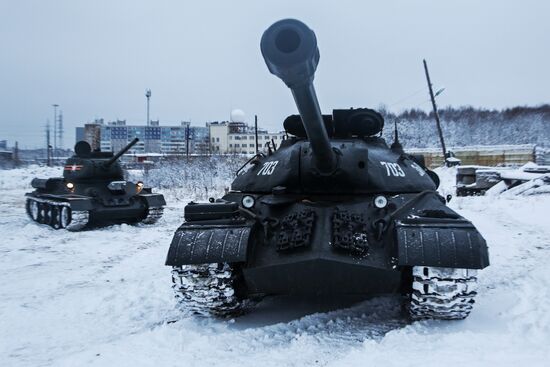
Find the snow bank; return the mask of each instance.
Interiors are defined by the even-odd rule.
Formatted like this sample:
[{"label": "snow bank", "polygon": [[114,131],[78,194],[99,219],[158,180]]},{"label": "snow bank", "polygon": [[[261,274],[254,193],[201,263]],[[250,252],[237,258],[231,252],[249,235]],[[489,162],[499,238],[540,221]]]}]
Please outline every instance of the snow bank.
[{"label": "snow bank", "polygon": [[[500,176],[505,184],[506,185],[501,185],[488,193],[492,196],[500,194],[506,196],[529,195],[534,195],[550,193],[550,167],[544,166],[540,166],[532,162],[530,162],[515,170],[508,170],[500,172]],[[524,182],[510,187],[510,183],[516,184],[519,181]]]},{"label": "snow bank", "polygon": [[544,175],[537,175],[537,177],[503,192],[503,195],[509,196],[520,195],[525,195],[546,194],[550,193],[550,174],[546,174]]}]

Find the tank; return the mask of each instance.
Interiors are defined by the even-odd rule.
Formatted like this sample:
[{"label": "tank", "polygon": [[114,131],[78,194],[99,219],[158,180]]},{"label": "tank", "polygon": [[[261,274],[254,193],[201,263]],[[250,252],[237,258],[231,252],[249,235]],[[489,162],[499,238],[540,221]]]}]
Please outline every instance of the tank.
[{"label": "tank", "polygon": [[408,313],[412,319],[463,319],[470,313],[476,294],[477,270],[489,266],[488,248],[485,240],[472,223],[449,208],[448,200],[437,193],[439,178],[424,165],[422,157],[405,153],[396,136],[390,147],[380,135],[385,121],[380,114],[369,108],[336,109],[330,114],[322,115],[313,85],[314,73],[320,58],[315,33],[300,21],[287,19],[275,23],[264,32],[261,41],[261,51],[269,71],[281,79],[291,91],[299,113],[288,117],[283,124],[289,137],[267,153],[254,156],[239,170],[229,192],[224,196],[206,203],[189,203],[185,208],[185,222],[176,230],[165,263],[172,268],[173,289],[182,307],[197,314],[223,316],[233,316],[252,309],[256,301],[266,296],[289,295],[369,296],[395,293],[404,295]]},{"label": "tank", "polygon": [[26,210],[30,218],[37,223],[48,225],[56,229],[64,229],[76,231],[86,228],[102,226],[118,223],[133,223],[140,222],[148,224],[155,224],[162,215],[165,202],[163,195],[152,193],[152,189],[144,186],[142,182],[135,183],[124,180],[123,171],[118,161],[120,157],[140,140],[136,138],[114,156],[112,152],[92,151],[90,145],[84,141],[78,142],[75,146],[75,155],[67,160],[63,170],[63,177],[47,178],[49,179],[34,178],[31,183],[34,191],[26,194]]}]

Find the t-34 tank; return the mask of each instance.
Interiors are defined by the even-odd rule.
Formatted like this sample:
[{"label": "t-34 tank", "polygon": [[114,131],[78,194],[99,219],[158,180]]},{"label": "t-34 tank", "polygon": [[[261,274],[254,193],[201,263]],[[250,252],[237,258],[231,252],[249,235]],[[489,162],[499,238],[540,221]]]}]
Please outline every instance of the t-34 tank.
[{"label": "t-34 tank", "polygon": [[26,194],[26,210],[31,219],[39,223],[49,225],[57,229],[63,228],[74,231],[85,228],[120,223],[129,223],[142,222],[148,224],[153,224],[161,217],[165,203],[163,195],[159,194],[153,194],[151,188],[144,187],[142,182],[133,183],[124,180],[123,171],[117,160],[134,145],[140,140],[136,138],[114,156],[112,152],[92,152],[89,144],[82,140],[75,145],[75,155],[67,160],[63,173],[63,177],[45,179],[35,178],[31,183],[35,191]]},{"label": "t-34 tank", "polygon": [[446,200],[437,193],[438,177],[424,166],[421,158],[404,153],[398,140],[390,148],[380,136],[384,121],[380,114],[367,108],[333,110],[331,115],[322,116],[312,83],[319,58],[315,34],[303,23],[290,19],[277,22],[264,32],[261,42],[261,50],[269,71],[283,80],[292,93],[300,114],[286,118],[284,126],[290,137],[282,142],[277,150],[253,157],[237,175],[228,194],[209,203],[189,203],[185,208],[185,221],[175,233],[165,263],[173,268],[173,288],[186,309],[199,313],[224,316],[239,314],[257,298],[268,295],[298,294],[325,295],[371,295],[397,292],[406,295],[408,309],[412,318],[463,319],[470,313],[476,292],[476,271],[489,265],[487,245],[482,236],[470,222],[446,206]]}]

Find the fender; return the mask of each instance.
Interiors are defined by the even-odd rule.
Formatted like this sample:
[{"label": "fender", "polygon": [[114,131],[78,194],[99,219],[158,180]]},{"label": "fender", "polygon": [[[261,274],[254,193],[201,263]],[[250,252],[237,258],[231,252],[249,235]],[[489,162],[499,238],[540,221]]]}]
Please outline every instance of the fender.
[{"label": "fender", "polygon": [[400,219],[395,222],[395,227],[398,252],[398,266],[426,266],[477,269],[483,269],[489,265],[489,258],[487,245],[485,240],[477,230],[472,223],[462,218],[457,219],[445,218],[417,218]]},{"label": "fender", "polygon": [[225,263],[246,262],[250,235],[254,223],[224,224],[205,224],[198,221],[184,223],[175,233],[169,249],[165,265],[178,266],[192,264],[218,263],[227,262]]},{"label": "fender", "polygon": [[158,207],[165,206],[166,204],[165,200],[163,195],[159,194],[150,194],[147,193],[143,194],[139,194],[139,197],[143,198],[149,207]]}]

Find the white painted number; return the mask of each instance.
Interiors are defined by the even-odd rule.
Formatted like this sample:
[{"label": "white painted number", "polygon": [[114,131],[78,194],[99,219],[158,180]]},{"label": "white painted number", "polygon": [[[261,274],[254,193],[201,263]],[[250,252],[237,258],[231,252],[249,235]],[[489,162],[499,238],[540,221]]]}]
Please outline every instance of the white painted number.
[{"label": "white painted number", "polygon": [[423,170],[417,163],[413,162],[412,161],[411,165],[419,174],[420,176],[424,176],[425,174],[424,168]]},{"label": "white painted number", "polygon": [[405,177],[405,173],[402,169],[398,163],[385,162],[381,162],[380,161],[381,165],[385,166],[387,172],[387,176],[404,177]]},{"label": "white painted number", "polygon": [[278,161],[271,161],[263,164],[262,168],[258,171],[257,175],[271,175],[274,171],[278,163]]}]

